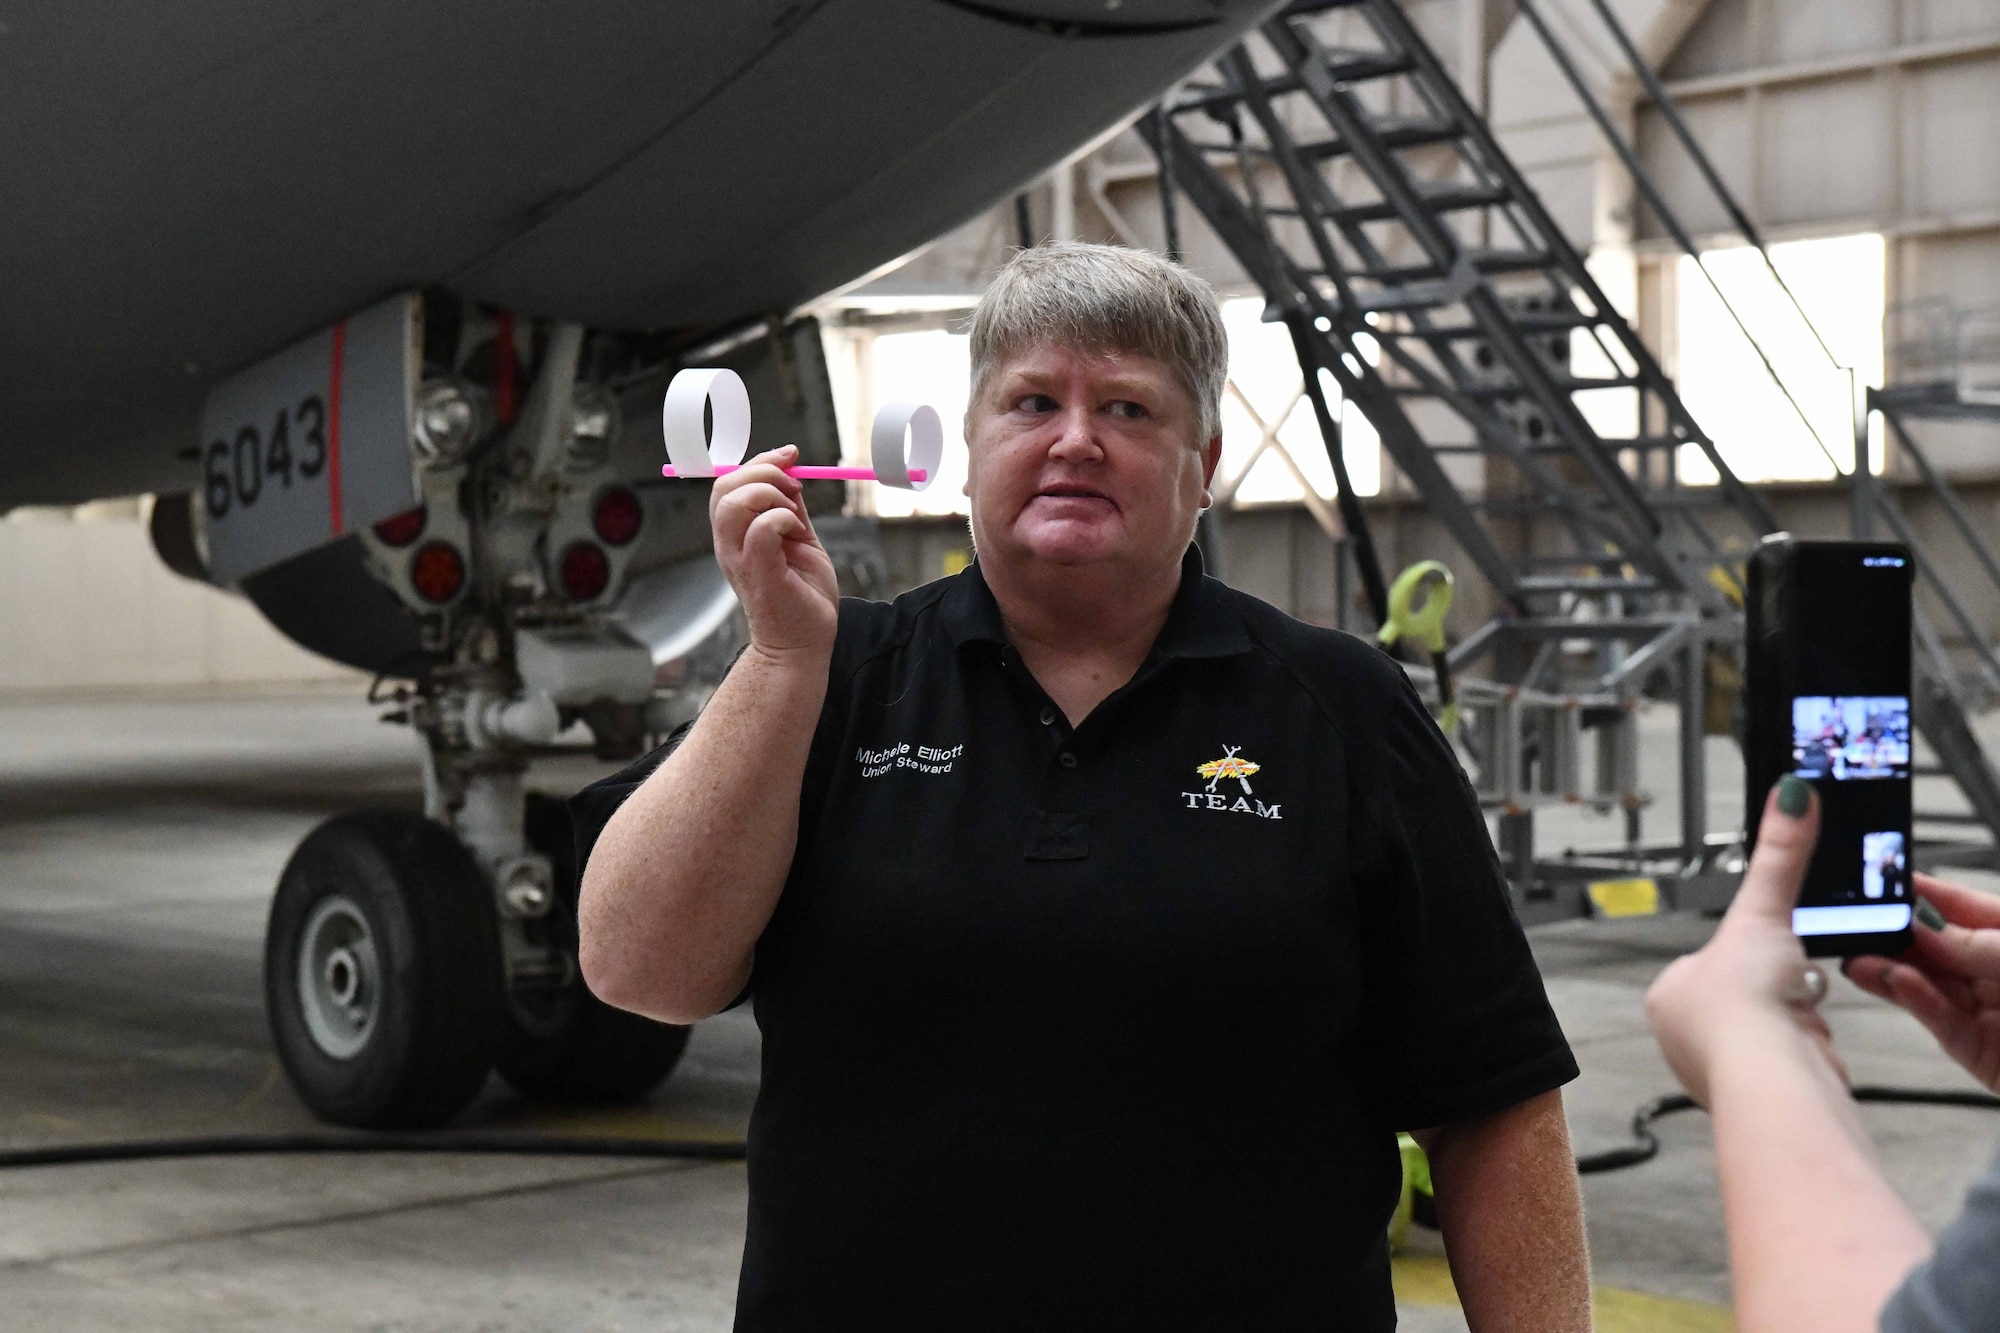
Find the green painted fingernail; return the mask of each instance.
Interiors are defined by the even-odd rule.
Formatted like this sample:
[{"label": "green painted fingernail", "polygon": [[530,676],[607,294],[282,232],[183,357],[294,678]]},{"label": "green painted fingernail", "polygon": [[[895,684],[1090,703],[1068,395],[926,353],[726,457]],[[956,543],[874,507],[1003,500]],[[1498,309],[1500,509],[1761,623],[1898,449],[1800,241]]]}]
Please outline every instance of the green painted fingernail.
[{"label": "green painted fingernail", "polygon": [[1918,921],[1933,931],[1942,931],[1948,923],[1940,911],[1925,897],[1917,896],[1914,913]]},{"label": "green painted fingernail", "polygon": [[1810,807],[1811,787],[1807,781],[1794,774],[1787,774],[1779,780],[1777,802],[1779,810],[1788,816],[1796,818],[1804,816]]}]

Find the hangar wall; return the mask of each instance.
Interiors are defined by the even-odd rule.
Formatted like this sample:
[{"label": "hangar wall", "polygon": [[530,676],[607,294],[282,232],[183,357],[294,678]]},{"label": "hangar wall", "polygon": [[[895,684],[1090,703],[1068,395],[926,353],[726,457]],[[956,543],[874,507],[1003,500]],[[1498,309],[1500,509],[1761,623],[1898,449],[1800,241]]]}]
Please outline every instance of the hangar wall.
[{"label": "hangar wall", "polygon": [[176,576],[161,564],[151,545],[138,502],[124,499],[68,508],[25,508],[0,518],[0,692],[51,691],[328,682],[366,683],[364,677],[296,646],[273,629],[246,600]]},{"label": "hangar wall", "polygon": [[[1988,0],[1713,0],[1663,65],[1668,87],[1753,221],[1776,237],[1874,231],[1887,245],[1885,346],[1890,382],[1991,378],[2000,355],[2000,9]],[[1657,111],[1641,106],[1635,118],[1642,154],[1692,224],[1717,232],[1726,224],[1668,141]],[[2000,472],[2000,426],[1932,423],[1917,432],[1939,463],[1959,473]],[[1642,254],[1660,249],[1657,224],[1641,215],[1637,242]]]}]

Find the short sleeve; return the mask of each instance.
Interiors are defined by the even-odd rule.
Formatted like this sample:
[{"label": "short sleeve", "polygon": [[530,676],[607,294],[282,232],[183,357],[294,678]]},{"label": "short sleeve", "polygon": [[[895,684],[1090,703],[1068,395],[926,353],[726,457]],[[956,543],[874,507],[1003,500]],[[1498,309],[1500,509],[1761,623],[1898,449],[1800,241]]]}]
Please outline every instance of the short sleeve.
[{"label": "short sleeve", "polygon": [[[816,725],[801,786],[798,846],[808,846],[836,764],[835,751],[840,742],[847,712],[846,701],[838,685],[850,673],[857,627],[870,605],[846,598],[841,604],[840,634],[830,668],[828,694]],[[579,880],[598,839],[613,815],[683,741],[694,724],[689,721],[676,728],[660,746],[613,775],[593,782],[567,801]],[[750,987],[727,1006],[733,1008],[747,998],[757,982],[754,970]]]},{"label": "short sleeve", "polygon": [[1961,1213],[1939,1234],[1933,1256],[1913,1269],[1882,1310],[1879,1323],[1882,1333],[1969,1333],[2000,1328],[2000,1214],[2000,1156],[1970,1190]]},{"label": "short sleeve", "polygon": [[682,724],[669,734],[665,742],[618,772],[591,784],[570,797],[567,804],[571,825],[577,871],[580,877],[597,840],[613,815],[683,741],[693,725],[691,721]]},{"label": "short sleeve", "polygon": [[1383,658],[1364,706],[1367,726],[1354,731],[1355,852],[1351,860],[1367,983],[1363,1040],[1371,1049],[1377,1111],[1398,1129],[1427,1128],[1503,1109],[1560,1086],[1578,1073],[1516,915],[1474,791],[1456,757],[1401,670]]}]

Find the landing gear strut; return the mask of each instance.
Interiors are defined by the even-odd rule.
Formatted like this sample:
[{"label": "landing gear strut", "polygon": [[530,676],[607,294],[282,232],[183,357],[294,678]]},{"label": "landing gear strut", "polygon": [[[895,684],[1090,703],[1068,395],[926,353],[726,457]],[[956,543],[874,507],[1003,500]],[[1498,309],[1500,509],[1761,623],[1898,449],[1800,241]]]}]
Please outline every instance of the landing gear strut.
[{"label": "landing gear strut", "polygon": [[[521,1095],[538,1100],[585,1105],[623,1102],[643,1097],[673,1070],[688,1042],[689,1028],[660,1024],[602,1003],[573,975],[565,985],[535,994],[517,994],[507,1008],[496,1064],[501,1076]],[[561,802],[532,792],[527,798],[525,833],[533,849],[550,860],[554,873],[555,902],[545,922],[551,936],[572,956],[576,946],[577,874],[569,820]]]}]

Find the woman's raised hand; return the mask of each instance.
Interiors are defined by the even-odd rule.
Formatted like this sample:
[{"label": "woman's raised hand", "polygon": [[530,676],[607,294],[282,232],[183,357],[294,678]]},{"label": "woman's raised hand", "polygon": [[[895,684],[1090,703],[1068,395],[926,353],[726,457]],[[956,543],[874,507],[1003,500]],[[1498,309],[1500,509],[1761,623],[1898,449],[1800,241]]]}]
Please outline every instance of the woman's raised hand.
[{"label": "woman's raised hand", "polygon": [[1755,1062],[1787,1050],[1800,1050],[1844,1084],[1847,1070],[1832,1048],[1830,1030],[1817,1005],[1826,993],[1826,975],[1808,960],[1790,920],[1819,831],[1818,797],[1805,781],[1789,775],[1768,795],[1757,842],[1741,884],[1717,931],[1703,948],[1673,962],[1654,982],[1646,997],[1648,1019],[1672,1070],[1698,1102],[1710,1106],[1710,1076],[1720,1059],[1732,1054]]},{"label": "woman's raised hand", "polygon": [[802,484],[781,469],[797,460],[797,449],[788,446],[762,453],[714,482],[710,507],[715,553],[748,616],[752,649],[777,659],[808,657],[823,660],[831,653],[837,627],[838,587],[833,564],[815,534],[803,500]]},{"label": "woman's raised hand", "polygon": [[1918,927],[1913,945],[1897,958],[1859,957],[1846,964],[1846,973],[1858,986],[1907,1010],[1931,1031],[1945,1051],[1989,1089],[2000,1094],[2000,898],[1918,874],[1913,878],[1917,892],[1943,915],[1943,928]]}]

